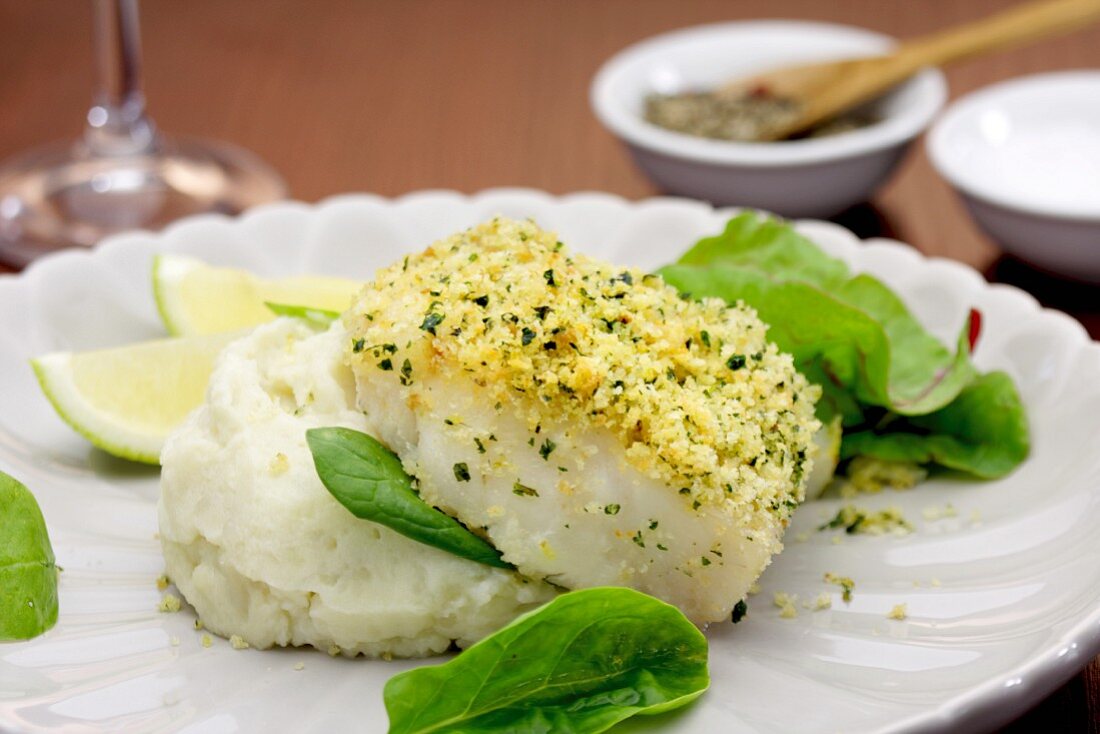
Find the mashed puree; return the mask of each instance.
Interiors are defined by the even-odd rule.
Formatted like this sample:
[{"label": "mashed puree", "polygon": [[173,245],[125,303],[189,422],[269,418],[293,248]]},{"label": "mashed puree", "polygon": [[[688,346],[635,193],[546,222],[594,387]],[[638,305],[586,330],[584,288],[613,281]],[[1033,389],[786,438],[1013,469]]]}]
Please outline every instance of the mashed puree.
[{"label": "mashed puree", "polygon": [[506,571],[463,560],[406,538],[381,526],[357,519],[333,499],[318,479],[304,438],[307,428],[337,425],[371,432],[372,422],[355,407],[354,382],[343,362],[344,332],[339,323],[322,335],[290,319],[279,320],[230,345],[223,353],[211,379],[206,404],[190,416],[164,447],[159,522],[167,574],[197,611],[206,628],[226,637],[236,634],[254,648],[308,644],[325,651],[336,645],[345,654],[425,656],[445,651],[453,641],[465,647],[555,595],[551,587]]}]

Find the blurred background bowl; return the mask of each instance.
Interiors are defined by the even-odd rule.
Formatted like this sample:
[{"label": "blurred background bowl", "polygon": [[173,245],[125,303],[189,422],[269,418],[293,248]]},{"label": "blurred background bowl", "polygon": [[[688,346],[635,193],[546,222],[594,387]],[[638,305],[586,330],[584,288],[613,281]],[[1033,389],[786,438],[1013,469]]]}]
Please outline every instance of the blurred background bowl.
[{"label": "blurred background bowl", "polygon": [[709,139],[666,130],[643,120],[644,101],[647,95],[710,89],[736,78],[785,65],[873,55],[887,51],[896,43],[890,37],[855,27],[815,22],[768,20],[704,25],[663,34],[630,46],[606,62],[592,82],[590,101],[599,120],[626,144],[638,165],[663,191],[707,200],[715,204],[757,207],[791,217],[828,217],[866,200],[889,176],[913,139],[925,129],[946,99],[946,82],[939,70],[925,70],[864,109],[879,121],[865,127],[828,137],[765,143],[748,143]]},{"label": "blurred background bowl", "polygon": [[981,89],[955,102],[935,125],[926,145],[934,167],[955,188],[978,225],[1012,254],[1046,270],[1080,280],[1100,283],[1100,71],[1069,71],[1018,78]]}]

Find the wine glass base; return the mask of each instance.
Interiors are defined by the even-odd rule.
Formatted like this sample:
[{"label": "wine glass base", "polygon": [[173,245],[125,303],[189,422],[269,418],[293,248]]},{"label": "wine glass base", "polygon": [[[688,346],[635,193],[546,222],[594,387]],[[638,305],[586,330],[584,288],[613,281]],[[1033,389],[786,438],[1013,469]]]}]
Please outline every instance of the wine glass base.
[{"label": "wine glass base", "polygon": [[105,157],[90,155],[82,144],[54,144],[29,152],[0,166],[0,260],[19,267],[48,252],[69,247],[90,247],[107,235],[133,229],[157,230],[177,218],[204,212],[236,214],[252,206],[284,197],[287,189],[277,173],[249,152],[228,144],[204,140],[160,138],[154,151],[134,155]]}]

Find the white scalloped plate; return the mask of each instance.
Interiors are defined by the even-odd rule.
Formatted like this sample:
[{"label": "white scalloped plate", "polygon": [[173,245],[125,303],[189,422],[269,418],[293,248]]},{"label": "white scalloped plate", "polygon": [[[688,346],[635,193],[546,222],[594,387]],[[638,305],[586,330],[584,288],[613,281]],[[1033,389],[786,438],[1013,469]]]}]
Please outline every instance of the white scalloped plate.
[{"label": "white scalloped plate", "polygon": [[[1100,349],[1073,319],[1039,308],[1032,298],[1013,288],[986,284],[974,271],[953,262],[927,259],[905,245],[884,241],[862,243],[837,225],[802,221],[798,227],[830,252],[890,283],[938,337],[951,338],[971,305],[983,311],[986,328],[974,359],[983,368],[1005,368],[1016,379],[1029,409],[1034,439],[1032,458],[1007,479],[985,483],[932,481],[916,490],[861,498],[865,506],[901,505],[918,529],[906,538],[851,537],[838,544],[812,529],[838,506],[834,500],[807,505],[796,514],[788,548],[767,572],[745,622],[710,628],[712,686],[705,698],[685,712],[629,725],[625,729],[688,732],[980,731],[1005,722],[1073,675],[1100,651]],[[600,193],[557,197],[523,190],[493,190],[472,197],[446,192],[421,192],[395,200],[355,194],[312,205],[280,202],[237,219],[207,216],[185,220],[161,234],[137,233],[114,237],[92,252],[68,252],[42,260],[20,276],[0,278],[0,468],[22,479],[36,493],[48,522],[62,573],[60,621],[54,630],[32,642],[0,646],[0,729],[87,731],[385,731],[382,683],[409,663],[332,659],[316,651],[233,651],[223,640],[203,649],[191,613],[158,614],[155,580],[162,570],[154,513],[157,473],[96,453],[62,424],[40,394],[26,360],[42,352],[121,344],[162,334],[148,284],[152,254],[158,251],[182,252],[271,275],[310,272],[369,277],[375,269],[440,237],[495,214],[533,217],[578,249],[617,262],[653,267],[672,259],[696,238],[719,230],[727,215],[697,203],[666,198],[633,203]],[[809,599],[822,591],[825,570],[853,576],[857,586],[852,604],[781,620],[769,600],[779,589]],[[924,522],[921,509],[949,503],[958,508],[958,517]],[[887,610],[902,601],[909,606],[906,622],[886,620]]]}]

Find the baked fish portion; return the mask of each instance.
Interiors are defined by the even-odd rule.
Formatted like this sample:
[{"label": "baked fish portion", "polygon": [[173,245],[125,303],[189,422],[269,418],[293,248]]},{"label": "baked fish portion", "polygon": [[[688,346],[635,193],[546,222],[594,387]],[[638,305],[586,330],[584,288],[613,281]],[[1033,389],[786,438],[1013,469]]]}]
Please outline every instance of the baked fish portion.
[{"label": "baked fish portion", "polygon": [[749,307],[683,298],[658,277],[570,253],[556,237],[530,222],[499,218],[447,238],[379,273],[345,317],[345,358],[355,376],[357,403],[374,427],[374,435],[398,454],[425,499],[488,538],[523,575],[569,588],[625,584],[673,603],[699,624],[724,619],[782,547],[781,537],[811,469],[817,391],[766,338],[766,327]]}]

